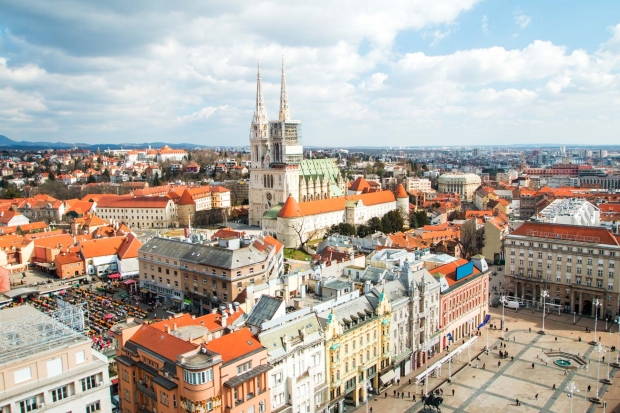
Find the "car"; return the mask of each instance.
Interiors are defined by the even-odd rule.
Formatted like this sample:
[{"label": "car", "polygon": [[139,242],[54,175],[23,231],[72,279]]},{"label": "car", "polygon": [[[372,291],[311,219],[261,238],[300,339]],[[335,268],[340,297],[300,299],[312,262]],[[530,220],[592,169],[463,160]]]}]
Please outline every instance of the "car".
[{"label": "car", "polygon": [[619,324],[620,324],[620,316],[616,316],[614,320],[614,323]]}]

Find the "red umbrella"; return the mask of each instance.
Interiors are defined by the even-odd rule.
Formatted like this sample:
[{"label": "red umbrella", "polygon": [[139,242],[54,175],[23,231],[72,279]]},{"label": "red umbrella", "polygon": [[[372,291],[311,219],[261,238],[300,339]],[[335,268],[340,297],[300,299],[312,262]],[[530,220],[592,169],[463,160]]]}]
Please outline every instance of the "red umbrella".
[{"label": "red umbrella", "polygon": [[115,274],[111,274],[107,277],[110,279],[119,279],[121,277],[120,273],[113,273]]},{"label": "red umbrella", "polygon": [[113,318],[116,317],[112,314],[107,314],[104,316],[104,320],[108,320]]}]

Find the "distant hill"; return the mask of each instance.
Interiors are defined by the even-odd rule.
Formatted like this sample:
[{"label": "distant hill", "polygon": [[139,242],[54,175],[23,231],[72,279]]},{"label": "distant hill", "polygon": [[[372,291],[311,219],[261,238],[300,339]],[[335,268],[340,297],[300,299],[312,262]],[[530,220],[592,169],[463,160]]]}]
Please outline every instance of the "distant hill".
[{"label": "distant hill", "polygon": [[185,143],[166,143],[162,142],[140,143],[114,144],[105,143],[105,142],[95,144],[77,143],[73,144],[64,142],[41,142],[19,141],[15,141],[3,135],[0,135],[0,148],[25,149],[45,149],[49,148],[56,149],[61,149],[70,148],[75,145],[79,148],[94,150],[98,148],[102,150],[110,148],[111,149],[128,148],[145,148],[150,145],[153,148],[159,148],[165,145],[177,148],[187,148],[206,147],[203,145]]}]

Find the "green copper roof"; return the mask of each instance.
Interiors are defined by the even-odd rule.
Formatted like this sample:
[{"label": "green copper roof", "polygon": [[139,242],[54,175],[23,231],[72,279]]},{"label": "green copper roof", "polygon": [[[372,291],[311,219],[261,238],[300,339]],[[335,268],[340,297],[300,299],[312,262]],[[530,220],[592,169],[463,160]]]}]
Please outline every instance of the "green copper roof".
[{"label": "green copper roof", "polygon": [[303,159],[300,166],[301,167],[300,174],[304,178],[320,176],[327,176],[331,184],[332,183],[337,183],[340,172],[336,163],[333,159]]},{"label": "green copper roof", "polygon": [[280,203],[272,207],[264,213],[263,218],[264,219],[269,219],[276,220],[279,213],[284,203]]}]

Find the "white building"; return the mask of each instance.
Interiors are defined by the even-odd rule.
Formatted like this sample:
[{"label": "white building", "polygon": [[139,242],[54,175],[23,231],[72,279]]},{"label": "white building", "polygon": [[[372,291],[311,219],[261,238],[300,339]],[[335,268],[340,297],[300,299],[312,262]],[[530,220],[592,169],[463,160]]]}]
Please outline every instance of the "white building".
[{"label": "white building", "polygon": [[570,225],[593,226],[600,227],[600,209],[586,200],[575,198],[573,199],[567,198],[565,199],[558,199],[552,202],[539,213],[536,220],[540,222],[552,223]]},{"label": "white building", "polygon": [[39,411],[49,413],[84,412],[112,412],[107,358],[91,348],[91,342],[89,338],[57,320],[56,317],[66,320],[68,324],[75,327],[83,325],[83,310],[72,306],[57,311],[53,317],[27,305],[0,310],[0,412],[22,412]]},{"label": "white building", "polygon": [[416,190],[420,192],[427,193],[432,191],[431,185],[431,181],[429,179],[415,178],[411,177],[406,179],[405,186],[406,190],[410,192]]},{"label": "white building", "polygon": [[445,193],[456,193],[460,194],[462,200],[468,201],[472,201],[474,191],[480,186],[481,182],[480,176],[470,173],[464,174],[458,173],[456,174],[447,174],[441,175],[438,179],[438,192]]},{"label": "white building", "polygon": [[273,411],[316,413],[325,411],[328,402],[327,385],[325,374],[325,350],[323,333],[316,314],[307,309],[303,311],[298,311],[264,323],[262,327],[269,327],[258,335],[261,343],[268,350],[268,361],[272,368],[269,378],[269,387],[272,399],[271,406]]}]

